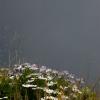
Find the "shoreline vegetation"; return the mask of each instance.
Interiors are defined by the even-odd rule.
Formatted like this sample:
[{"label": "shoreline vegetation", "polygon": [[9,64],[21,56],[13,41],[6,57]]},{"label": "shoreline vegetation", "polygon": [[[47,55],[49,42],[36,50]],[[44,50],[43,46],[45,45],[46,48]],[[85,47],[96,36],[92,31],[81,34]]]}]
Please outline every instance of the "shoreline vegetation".
[{"label": "shoreline vegetation", "polygon": [[100,99],[97,99],[96,92],[93,91],[90,87],[86,86],[83,78],[79,78],[75,76],[76,75],[70,73],[66,70],[60,72],[56,70],[50,69],[52,68],[48,68],[45,66],[41,66],[34,64],[32,65],[28,63],[26,63],[22,64],[14,65],[13,67],[5,68],[0,68],[0,100],[100,100]]}]

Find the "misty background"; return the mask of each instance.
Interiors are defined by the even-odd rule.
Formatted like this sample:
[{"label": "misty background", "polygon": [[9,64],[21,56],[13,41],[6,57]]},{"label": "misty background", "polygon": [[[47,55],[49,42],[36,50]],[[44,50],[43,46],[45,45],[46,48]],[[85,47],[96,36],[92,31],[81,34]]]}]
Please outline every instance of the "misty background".
[{"label": "misty background", "polygon": [[[68,70],[73,73],[74,73],[83,77],[88,77],[88,79],[94,79],[99,77],[100,75],[99,73],[100,69],[100,1],[98,0],[82,0],[84,1],[76,0],[15,0],[1,0],[0,3],[0,64],[1,66],[5,66],[9,64],[9,55],[13,58],[16,52],[20,59],[24,59],[26,61],[31,63],[35,63],[52,67],[52,68],[60,70]],[[13,63],[17,63],[14,60]]]}]

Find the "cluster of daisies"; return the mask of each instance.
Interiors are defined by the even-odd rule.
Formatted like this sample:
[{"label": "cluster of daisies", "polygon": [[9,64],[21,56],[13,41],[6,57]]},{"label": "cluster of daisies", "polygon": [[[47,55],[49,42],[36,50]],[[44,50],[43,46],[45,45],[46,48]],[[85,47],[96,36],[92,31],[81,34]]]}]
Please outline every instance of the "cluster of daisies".
[{"label": "cluster of daisies", "polygon": [[[17,65],[13,65],[15,66],[9,70],[7,75],[9,80],[9,86],[13,88],[9,89],[10,90],[14,91],[10,93],[12,93],[13,94],[7,95],[3,96],[5,97],[0,98],[0,100],[34,100],[85,100],[84,98],[88,93],[89,89],[87,88],[86,88],[84,93],[84,89],[82,89],[84,86],[84,82],[82,78],[76,78],[74,74],[71,74],[67,71],[62,71],[54,70],[45,66],[41,66],[34,64],[32,65],[28,63],[24,63],[26,64]],[[85,97],[88,98],[89,96]],[[90,99],[85,99],[88,100]],[[87,94],[86,93],[87,91]],[[9,98],[11,99],[8,99]]]}]

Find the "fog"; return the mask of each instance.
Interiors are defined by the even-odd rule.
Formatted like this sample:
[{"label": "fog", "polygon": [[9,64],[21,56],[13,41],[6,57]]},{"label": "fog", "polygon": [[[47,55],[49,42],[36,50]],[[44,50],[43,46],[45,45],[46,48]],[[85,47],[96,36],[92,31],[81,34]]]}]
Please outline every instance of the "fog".
[{"label": "fog", "polygon": [[0,0],[0,64],[3,65],[8,65],[9,51],[11,56],[14,56],[16,50],[19,58],[24,58],[27,62],[40,64],[42,65],[46,65],[56,69],[62,70],[66,69],[70,71],[83,77],[89,77],[89,79],[95,78],[94,79],[99,77],[100,63],[100,10],[99,12],[100,6],[100,1],[98,0],[86,0],[82,1],[78,0],[15,0],[17,1],[9,0],[11,1],[6,0],[2,0],[1,2]]}]

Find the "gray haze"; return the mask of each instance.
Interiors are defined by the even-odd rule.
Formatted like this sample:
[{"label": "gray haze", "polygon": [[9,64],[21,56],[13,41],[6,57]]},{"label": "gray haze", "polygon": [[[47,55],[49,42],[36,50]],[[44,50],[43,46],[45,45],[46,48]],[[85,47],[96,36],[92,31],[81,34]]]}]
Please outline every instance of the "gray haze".
[{"label": "gray haze", "polygon": [[75,73],[84,77],[87,76],[91,79],[91,76],[95,78],[97,75],[99,78],[100,64],[100,1],[98,0],[1,0],[0,3],[0,61],[1,65],[5,65],[8,64],[8,59],[9,51],[12,56],[13,56],[16,49],[21,58],[25,58],[25,60],[30,62],[33,63],[43,64],[44,65],[51,66],[56,69],[62,70],[65,69],[69,70],[74,73]]}]

